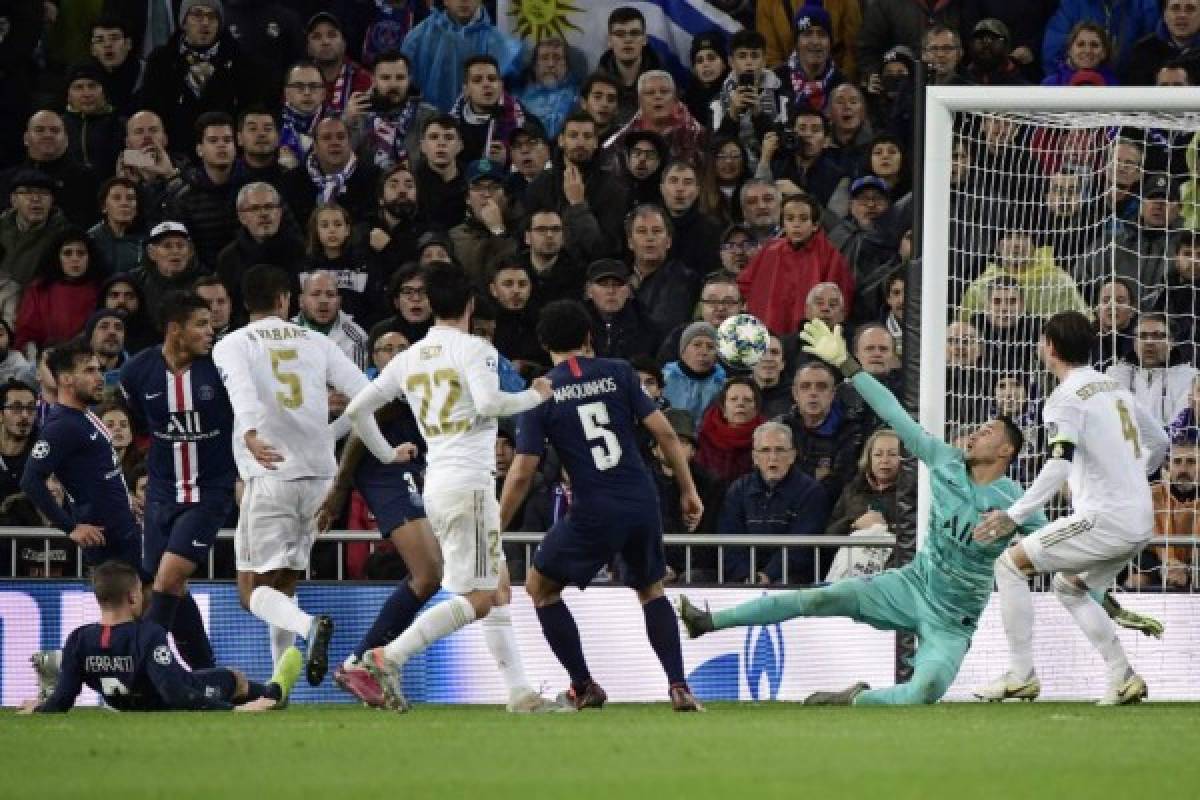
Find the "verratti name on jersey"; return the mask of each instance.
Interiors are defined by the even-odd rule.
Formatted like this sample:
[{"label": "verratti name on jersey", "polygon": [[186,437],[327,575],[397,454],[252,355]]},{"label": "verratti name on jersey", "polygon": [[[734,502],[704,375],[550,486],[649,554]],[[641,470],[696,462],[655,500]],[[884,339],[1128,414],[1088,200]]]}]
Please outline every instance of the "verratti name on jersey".
[{"label": "verratti name on jersey", "polygon": [[553,389],[554,402],[559,403],[584,399],[598,395],[618,392],[617,382],[609,376],[597,379],[577,384],[570,384]]}]

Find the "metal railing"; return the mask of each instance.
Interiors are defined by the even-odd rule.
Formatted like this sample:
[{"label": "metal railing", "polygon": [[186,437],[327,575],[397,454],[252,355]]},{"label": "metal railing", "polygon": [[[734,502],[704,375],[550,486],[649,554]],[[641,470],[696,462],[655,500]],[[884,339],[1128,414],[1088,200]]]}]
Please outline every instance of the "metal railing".
[{"label": "metal railing", "polygon": [[[815,552],[813,583],[822,582],[821,552],[823,548],[852,547],[892,547],[895,543],[895,536],[858,534],[853,536],[813,535],[754,535],[665,534],[664,547],[684,547],[684,569],[679,575],[684,582],[693,582],[693,548],[717,548],[716,584],[725,584],[725,548],[749,549],[749,574],[757,575],[759,549],[782,549],[782,583],[789,584],[788,555],[791,548],[813,548]],[[50,574],[52,543],[69,540],[66,534],[54,528],[12,527],[0,526],[0,540],[11,539],[9,544],[12,567],[10,577],[17,577],[18,542],[24,540],[42,540],[44,574]],[[384,541],[377,531],[360,531],[338,530],[319,534],[314,546],[324,543],[337,543],[336,574],[338,580],[345,579],[345,543],[366,542],[376,545]],[[501,535],[504,545],[518,545],[524,548],[525,564],[531,563],[533,550],[545,534],[535,532],[509,532]],[[222,529],[218,534],[218,541],[233,541],[234,529]],[[214,579],[214,552],[210,549],[206,577]],[[83,577],[81,560],[75,559],[74,577]]]},{"label": "metal railing", "polygon": [[[734,582],[726,581],[725,548],[749,550],[750,576],[756,575],[760,550],[782,549],[782,584],[791,584],[788,563],[788,553],[790,548],[812,548],[814,552],[814,570],[809,583],[823,582],[822,550],[845,547],[894,547],[895,536],[860,534],[850,536],[816,535],[754,535],[666,534],[663,542],[667,548],[684,547],[684,565],[677,579],[684,583],[693,583],[698,571],[693,566],[693,548],[717,549],[715,582],[711,578],[699,581],[728,585]],[[43,576],[51,573],[53,543],[67,541],[68,537],[58,529],[39,527],[0,527],[0,540],[7,539],[11,566],[9,573],[0,577],[18,578],[18,545],[20,541],[41,540]],[[1184,587],[1169,587],[1165,578],[1165,567],[1158,565],[1139,570],[1150,577],[1149,585],[1132,591],[1200,591],[1200,536],[1173,536],[1166,540],[1154,540],[1146,549],[1168,543],[1173,547],[1191,547],[1194,555],[1189,565],[1190,579]],[[338,530],[320,534],[316,539],[314,548],[324,543],[336,543],[335,572],[336,580],[346,580],[346,544],[363,542],[370,543],[372,551],[384,540],[377,531]],[[531,563],[533,550],[545,534],[535,532],[512,532],[502,534],[503,544],[523,547],[525,565]],[[216,579],[214,551],[210,549],[206,579]],[[1049,576],[1038,576],[1034,583],[1037,590],[1049,590]],[[235,532],[231,529],[222,529],[218,535],[218,541],[231,542]],[[83,578],[81,559],[74,558],[73,577]],[[522,576],[514,575],[514,581],[519,583]]]}]

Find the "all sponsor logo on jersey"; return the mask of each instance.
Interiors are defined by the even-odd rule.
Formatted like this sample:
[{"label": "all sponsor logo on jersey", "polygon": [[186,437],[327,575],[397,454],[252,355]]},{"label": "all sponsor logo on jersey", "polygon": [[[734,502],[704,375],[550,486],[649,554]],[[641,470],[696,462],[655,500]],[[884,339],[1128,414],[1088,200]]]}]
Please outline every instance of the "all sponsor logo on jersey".
[{"label": "all sponsor logo on jersey", "polygon": [[167,435],[195,435],[203,432],[199,412],[193,411],[183,411],[181,412],[171,412],[167,421],[166,430]]}]

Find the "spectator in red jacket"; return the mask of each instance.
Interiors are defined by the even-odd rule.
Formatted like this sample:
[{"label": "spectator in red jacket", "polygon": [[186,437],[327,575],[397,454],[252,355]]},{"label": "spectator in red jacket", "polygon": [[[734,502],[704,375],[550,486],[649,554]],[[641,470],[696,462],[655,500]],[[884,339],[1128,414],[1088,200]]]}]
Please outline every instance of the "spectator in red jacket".
[{"label": "spectator in red jacket", "polygon": [[102,277],[99,258],[87,234],[80,229],[72,228],[62,232],[49,243],[39,266],[37,275],[24,292],[17,315],[15,348],[23,351],[30,343],[39,350],[56,343],[66,341],[79,334],[97,304]]},{"label": "spectator in red jacket", "polygon": [[783,203],[782,216],[783,235],[766,245],[738,276],[737,281],[745,300],[748,312],[758,317],[772,333],[783,336],[795,333],[805,318],[805,301],[812,287],[821,282],[836,282],[848,304],[854,295],[854,277],[845,259],[830,242],[820,227],[820,206],[813,197],[801,194],[786,198]]}]

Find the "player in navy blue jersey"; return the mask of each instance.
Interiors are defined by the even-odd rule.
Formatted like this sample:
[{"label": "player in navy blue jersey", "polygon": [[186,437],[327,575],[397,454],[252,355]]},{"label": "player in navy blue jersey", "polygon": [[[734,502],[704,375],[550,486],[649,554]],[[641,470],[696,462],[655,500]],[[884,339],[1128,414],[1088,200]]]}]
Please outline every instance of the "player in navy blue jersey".
[{"label": "player in navy blue jersey", "polygon": [[602,706],[608,697],[588,671],[575,621],[560,596],[567,584],[586,588],[600,568],[620,554],[624,582],[636,591],[643,608],[648,637],[667,675],[672,706],[677,711],[704,710],[686,684],[677,622],[661,583],[665,574],[661,519],[654,481],[639,452],[637,432],[640,423],[656,440],[679,484],[685,523],[694,530],[704,510],[688,468],[687,458],[669,422],[643,389],[636,373],[626,361],[593,358],[587,313],[579,303],[562,299],[543,308],[536,331],[541,344],[550,353],[555,367],[546,375],[554,385],[551,400],[518,417],[516,455],[505,481],[501,498],[501,522],[506,528],[526,495],[548,442],[553,447],[570,477],[573,499],[569,512],[549,530],[535,553],[526,584],[548,643],[568,673],[572,683],[563,700],[578,709]]},{"label": "player in navy blue jersey", "polygon": [[121,711],[203,710],[261,711],[283,706],[299,676],[304,661],[299,651],[291,647],[267,684],[250,681],[239,671],[225,667],[188,671],[174,659],[164,628],[155,623],[139,619],[144,597],[137,570],[126,562],[110,561],[99,565],[92,574],[93,586],[102,616],[99,623],[83,625],[71,633],[63,649],[60,678],[52,695],[40,703],[31,699],[22,704],[22,712],[65,712],[71,709],[84,685],[102,695],[108,707]]},{"label": "player in navy blue jersey", "polygon": [[[66,532],[82,550],[84,565],[92,567],[110,559],[122,560],[137,568],[141,560],[141,532],[133,514],[128,490],[106,426],[88,407],[101,402],[104,383],[98,360],[86,342],[76,339],[56,347],[47,361],[47,367],[57,385],[57,403],[50,408],[22,475],[21,489],[54,526]],[[52,474],[57,476],[70,499],[70,513],[56,501],[45,482]]]},{"label": "player in navy blue jersey", "polygon": [[234,487],[237,475],[231,444],[233,413],[226,390],[210,354],[214,340],[211,311],[205,300],[194,294],[177,291],[166,296],[158,312],[165,330],[162,346],[147,348],[124,364],[120,372],[120,385],[133,416],[152,437],[147,457],[148,482],[146,492],[142,562],[144,573],[155,578],[146,617],[170,631],[182,656],[193,669],[209,668],[216,664],[198,607],[187,589],[187,580],[206,560],[219,530],[234,508]]},{"label": "player in navy blue jersey", "polygon": [[[383,707],[384,699],[381,687],[358,662],[366,650],[387,644],[408,628],[420,609],[439,589],[442,577],[440,548],[426,516],[420,492],[420,482],[425,466],[426,445],[410,408],[404,400],[394,400],[375,414],[385,439],[402,449],[404,459],[386,465],[374,457],[358,437],[352,434],[344,445],[337,476],[318,513],[318,530],[327,530],[341,513],[351,487],[359,491],[376,521],[380,534],[390,539],[411,573],[383,604],[374,622],[344,663],[334,671],[335,683],[370,706]],[[374,353],[376,366],[382,369],[395,353]]]}]

